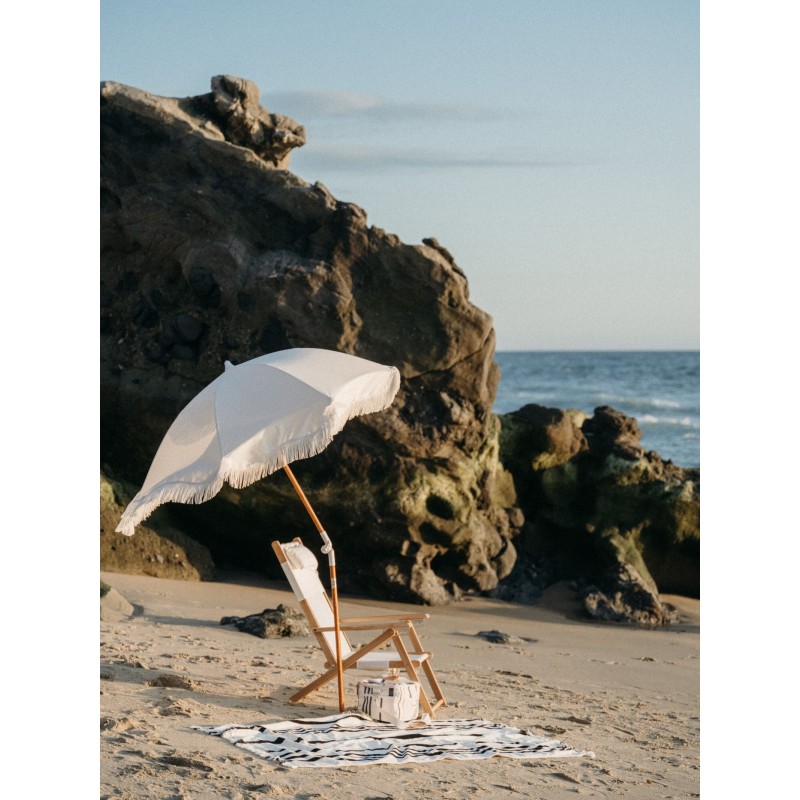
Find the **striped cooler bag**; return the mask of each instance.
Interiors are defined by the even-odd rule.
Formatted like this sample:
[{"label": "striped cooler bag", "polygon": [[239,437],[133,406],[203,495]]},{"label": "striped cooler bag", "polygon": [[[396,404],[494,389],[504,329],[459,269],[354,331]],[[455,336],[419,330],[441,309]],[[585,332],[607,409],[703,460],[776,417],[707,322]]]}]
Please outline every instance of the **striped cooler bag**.
[{"label": "striped cooler bag", "polygon": [[376,721],[385,722],[394,724],[408,722],[416,719],[419,715],[420,684],[401,677],[385,679],[376,678],[360,680],[357,687],[358,710]]}]

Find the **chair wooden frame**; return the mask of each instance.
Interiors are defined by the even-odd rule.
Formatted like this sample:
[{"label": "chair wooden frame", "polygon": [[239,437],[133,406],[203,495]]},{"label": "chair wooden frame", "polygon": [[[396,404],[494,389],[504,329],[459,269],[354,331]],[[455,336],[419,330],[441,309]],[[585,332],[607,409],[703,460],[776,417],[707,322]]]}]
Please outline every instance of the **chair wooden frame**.
[{"label": "chair wooden frame", "polygon": [[[429,618],[429,613],[419,612],[341,618],[340,623],[341,635],[351,651],[342,660],[342,669],[364,669],[357,664],[366,654],[388,645],[393,645],[398,658],[388,660],[388,669],[403,670],[409,678],[420,684],[420,704],[422,711],[433,717],[438,709],[447,705],[440,686],[430,663],[432,654],[424,649],[413,623]],[[290,702],[296,703],[338,676],[338,672],[335,654],[324,634],[335,631],[332,626],[321,626],[310,604],[303,597],[298,597],[298,602],[312,629],[325,657],[325,672],[290,697]],[[347,636],[346,631],[369,631],[380,630],[380,634],[367,643],[357,648],[353,647]],[[272,541],[272,548],[286,575],[292,568],[280,542]],[[425,673],[434,701],[428,695],[420,679],[418,667]],[[332,604],[320,581],[321,590],[332,610]],[[411,649],[403,641],[402,634],[407,635]],[[302,540],[295,537],[294,542],[302,545]]]}]

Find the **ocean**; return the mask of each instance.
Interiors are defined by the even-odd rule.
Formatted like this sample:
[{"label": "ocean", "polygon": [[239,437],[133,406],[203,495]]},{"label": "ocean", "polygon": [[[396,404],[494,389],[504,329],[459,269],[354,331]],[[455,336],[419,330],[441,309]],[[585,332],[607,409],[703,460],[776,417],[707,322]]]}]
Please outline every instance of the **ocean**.
[{"label": "ocean", "polygon": [[529,403],[565,409],[575,407],[591,415],[596,407],[606,405],[635,418],[642,433],[641,445],[647,450],[654,450],[680,467],[700,467],[700,356],[698,351],[651,351],[643,352],[621,351],[597,352],[593,351],[515,352],[496,352],[495,358],[502,372],[493,411],[500,414],[515,410]]}]

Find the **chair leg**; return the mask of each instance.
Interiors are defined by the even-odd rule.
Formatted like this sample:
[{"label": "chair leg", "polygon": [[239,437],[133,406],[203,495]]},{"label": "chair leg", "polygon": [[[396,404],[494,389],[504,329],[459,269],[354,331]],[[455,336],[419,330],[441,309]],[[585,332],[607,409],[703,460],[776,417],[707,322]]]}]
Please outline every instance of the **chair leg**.
[{"label": "chair leg", "polygon": [[434,712],[424,688],[421,683],[415,668],[408,654],[408,652],[398,632],[394,638],[394,643],[401,660],[410,679],[418,684],[420,688],[420,704],[424,712],[432,716]]},{"label": "chair leg", "polygon": [[[310,694],[338,676],[338,668],[335,666],[321,675],[305,687],[297,692],[289,698],[289,703],[296,703],[309,694]],[[346,669],[345,662],[343,660],[343,669]]]},{"label": "chair leg", "polygon": [[[359,658],[363,656],[365,652],[370,651],[380,646],[397,635],[396,629],[388,629],[366,646],[356,651],[342,661],[342,669],[346,670],[356,664]],[[289,702],[295,703],[333,679],[338,676],[338,668],[335,666],[321,675],[305,687],[297,692],[289,698]]]},{"label": "chair leg", "polygon": [[[433,716],[438,708],[447,705],[437,678],[427,658],[421,665],[436,700],[432,705],[399,632],[395,629],[388,629],[375,639],[343,660],[342,665],[344,671],[353,667],[364,654],[379,647],[391,639],[406,672],[411,680],[420,685],[420,702],[423,712]],[[289,702],[296,703],[335,678],[339,674],[335,665],[290,697]],[[409,637],[416,653],[426,652],[412,624],[408,622]]]},{"label": "chair leg", "polygon": [[[430,659],[426,659],[422,664],[422,666],[434,695],[437,701],[433,707],[434,712],[439,707],[447,706],[447,704],[440,686],[430,663]],[[424,650],[422,643],[412,623],[408,621],[408,631],[409,637],[417,653],[422,653]]]}]

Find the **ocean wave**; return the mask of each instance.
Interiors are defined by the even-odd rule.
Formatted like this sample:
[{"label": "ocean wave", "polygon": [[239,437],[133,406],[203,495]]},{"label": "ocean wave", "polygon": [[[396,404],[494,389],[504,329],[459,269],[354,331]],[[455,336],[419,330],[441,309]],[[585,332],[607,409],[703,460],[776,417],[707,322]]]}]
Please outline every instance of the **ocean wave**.
[{"label": "ocean wave", "polygon": [[650,414],[646,414],[637,419],[640,424],[653,425],[669,425],[699,429],[699,420],[688,416],[680,417],[657,417]]},{"label": "ocean wave", "polygon": [[597,394],[597,405],[609,405],[620,410],[625,409],[634,416],[639,413],[653,409],[659,410],[663,409],[680,410],[687,409],[687,403],[679,400],[657,397],[636,397],[628,395],[604,393]]},{"label": "ocean wave", "polygon": [[681,401],[662,399],[656,398],[649,401],[651,405],[657,408],[673,408],[675,409],[683,407]]}]

